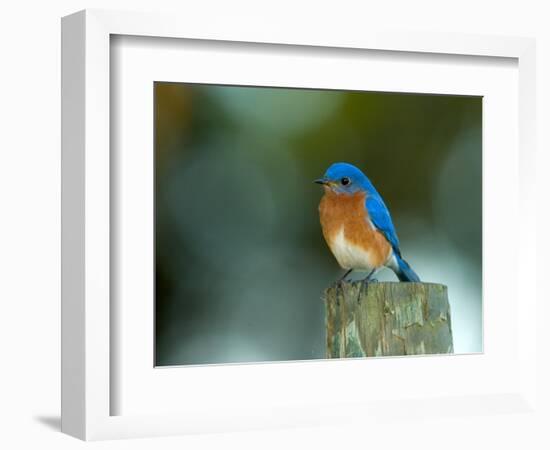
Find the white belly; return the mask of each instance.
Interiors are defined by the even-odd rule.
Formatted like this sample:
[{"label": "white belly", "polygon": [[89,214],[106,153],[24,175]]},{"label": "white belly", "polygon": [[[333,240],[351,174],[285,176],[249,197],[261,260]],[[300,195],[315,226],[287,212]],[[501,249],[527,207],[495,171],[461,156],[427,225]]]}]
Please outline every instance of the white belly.
[{"label": "white belly", "polygon": [[345,238],[344,229],[343,226],[331,241],[330,246],[331,250],[341,267],[345,269],[352,269],[366,271],[370,271],[375,268],[371,261],[370,252],[351,243]]}]

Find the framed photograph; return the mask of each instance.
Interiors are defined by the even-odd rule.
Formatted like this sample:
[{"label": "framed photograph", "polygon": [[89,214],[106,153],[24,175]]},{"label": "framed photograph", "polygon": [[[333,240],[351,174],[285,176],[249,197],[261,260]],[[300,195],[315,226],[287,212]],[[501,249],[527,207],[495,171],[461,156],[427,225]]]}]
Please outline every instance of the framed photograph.
[{"label": "framed photograph", "polygon": [[395,402],[407,402],[409,414],[418,415],[434,400],[442,414],[491,414],[503,408],[519,413],[532,409],[536,398],[533,305],[537,298],[522,260],[535,261],[535,237],[527,232],[535,223],[531,180],[534,157],[534,41],[524,38],[385,31],[318,35],[256,23],[235,30],[228,23],[207,27],[188,18],[92,10],[66,16],[62,23],[62,156],[62,431],[86,440],[328,424],[375,418],[382,412],[392,421]]}]

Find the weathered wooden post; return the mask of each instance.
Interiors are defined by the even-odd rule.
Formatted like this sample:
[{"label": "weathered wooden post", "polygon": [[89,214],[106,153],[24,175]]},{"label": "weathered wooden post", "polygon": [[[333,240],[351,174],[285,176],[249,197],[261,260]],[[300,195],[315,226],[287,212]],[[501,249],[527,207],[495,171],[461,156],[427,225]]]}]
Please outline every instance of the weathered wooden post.
[{"label": "weathered wooden post", "polygon": [[453,353],[453,346],[450,312],[446,286],[432,283],[382,282],[366,284],[362,281],[338,282],[325,290],[324,297],[326,312],[326,333],[327,357],[332,358]]}]

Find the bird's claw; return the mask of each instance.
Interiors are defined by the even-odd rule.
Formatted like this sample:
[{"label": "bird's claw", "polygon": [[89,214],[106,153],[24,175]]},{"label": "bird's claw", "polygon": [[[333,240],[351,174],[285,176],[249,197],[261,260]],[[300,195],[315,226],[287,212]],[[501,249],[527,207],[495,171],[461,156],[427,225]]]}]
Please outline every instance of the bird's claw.
[{"label": "bird's claw", "polygon": [[347,276],[351,273],[353,269],[348,269],[343,275],[343,276],[338,279],[337,284],[340,284],[346,281]]}]

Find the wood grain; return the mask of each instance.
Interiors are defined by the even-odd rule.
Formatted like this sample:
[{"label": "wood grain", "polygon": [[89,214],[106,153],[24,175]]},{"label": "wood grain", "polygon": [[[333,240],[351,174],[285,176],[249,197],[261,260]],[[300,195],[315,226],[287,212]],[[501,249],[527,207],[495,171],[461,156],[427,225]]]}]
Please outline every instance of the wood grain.
[{"label": "wood grain", "polygon": [[440,284],[426,283],[384,282],[366,284],[362,281],[336,283],[325,290],[324,297],[326,312],[326,348],[327,358],[336,358],[453,353],[453,345],[450,310],[446,286]]}]

